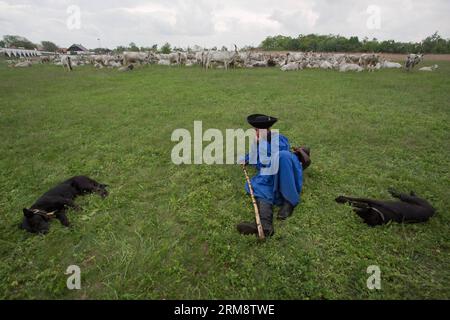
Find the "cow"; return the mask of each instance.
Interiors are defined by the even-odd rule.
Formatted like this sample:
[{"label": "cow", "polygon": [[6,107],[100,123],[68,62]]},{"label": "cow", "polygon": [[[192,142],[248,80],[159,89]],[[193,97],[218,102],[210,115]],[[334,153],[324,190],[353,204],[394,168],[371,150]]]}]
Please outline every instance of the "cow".
[{"label": "cow", "polygon": [[431,72],[437,69],[438,69],[438,65],[436,64],[432,66],[424,67],[420,68],[419,71],[424,71]]},{"label": "cow", "polygon": [[13,66],[16,68],[24,68],[31,67],[32,65],[32,63],[31,62],[27,60],[28,61],[23,61],[18,63]]},{"label": "cow", "polygon": [[171,64],[177,64],[178,66],[179,62],[179,56],[178,52],[175,52],[168,54],[168,60],[169,60]]},{"label": "cow", "polygon": [[237,59],[239,55],[238,50],[236,44],[235,46],[235,51],[214,51],[210,50],[207,55],[206,60],[205,68],[207,71],[210,67],[212,63],[224,64],[223,65],[224,69],[227,70],[230,65],[234,63]]},{"label": "cow", "polygon": [[98,62],[102,63],[105,66],[113,66],[119,59],[117,57],[109,55],[105,55],[101,56],[101,61]]},{"label": "cow", "polygon": [[94,56],[90,56],[88,59],[89,62],[94,65],[98,63],[103,65],[105,60],[105,56],[103,55],[92,55]]},{"label": "cow", "polygon": [[364,69],[368,69],[369,71],[373,71],[378,63],[380,62],[380,58],[379,55],[373,54],[362,54],[359,60],[359,66],[363,68]]},{"label": "cow", "polygon": [[400,68],[403,66],[399,63],[387,61],[383,61],[381,64],[381,68]]},{"label": "cow", "polygon": [[345,59],[347,63],[358,64],[360,62],[361,56],[355,55],[347,55],[346,54]]},{"label": "cow", "polygon": [[204,67],[206,62],[205,62],[207,54],[207,52],[205,51],[200,51],[195,53],[195,59],[196,63]]},{"label": "cow", "polygon": [[410,71],[423,60],[424,56],[423,54],[409,54],[408,56],[407,54],[407,59],[405,65],[405,67],[408,72]]},{"label": "cow", "polygon": [[157,64],[159,65],[170,66],[170,60],[166,59],[160,59]]},{"label": "cow", "polygon": [[178,52],[178,64],[181,65],[186,65],[188,60],[188,57],[186,53],[182,52]]},{"label": "cow", "polygon": [[360,65],[354,64],[344,63],[339,66],[339,71],[342,72],[354,71],[358,72],[362,72],[364,70],[363,67],[359,66]]},{"label": "cow", "polygon": [[280,70],[283,71],[295,71],[300,70],[300,66],[298,62],[290,62],[292,63],[288,63],[282,66]]},{"label": "cow", "polygon": [[39,58],[39,62],[42,64],[46,63],[50,63],[50,57],[48,56],[42,56]]},{"label": "cow", "polygon": [[183,52],[175,52],[168,54],[168,60],[169,60],[171,64],[182,65],[186,65],[187,61],[187,54]]},{"label": "cow", "polygon": [[112,61],[109,62],[109,67],[114,68],[120,68],[122,66],[120,62]]},{"label": "cow", "polygon": [[64,69],[68,68],[67,69],[68,71],[72,71],[73,70],[72,65],[71,57],[67,55],[63,55],[62,57],[61,55],[61,63]]},{"label": "cow", "polygon": [[288,52],[286,56],[286,64],[290,63],[291,62],[298,62],[303,60],[304,58],[305,60],[305,54],[302,52]]},{"label": "cow", "polygon": [[333,69],[333,65],[328,61],[322,61],[319,65],[320,68],[323,69]]},{"label": "cow", "polygon": [[123,60],[122,62],[124,66],[128,65],[132,63],[140,63],[138,64],[148,63],[150,59],[150,53],[140,52],[124,52],[123,55]]},{"label": "cow", "polygon": [[134,65],[132,64],[131,64],[127,66],[124,66],[118,69],[119,72],[125,72],[132,71],[134,69]]}]

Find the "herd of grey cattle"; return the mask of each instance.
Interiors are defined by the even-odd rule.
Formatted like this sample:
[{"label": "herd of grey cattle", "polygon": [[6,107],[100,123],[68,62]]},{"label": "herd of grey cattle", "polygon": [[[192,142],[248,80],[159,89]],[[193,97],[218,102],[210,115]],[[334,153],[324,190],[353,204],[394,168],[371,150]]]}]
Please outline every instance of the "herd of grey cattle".
[{"label": "herd of grey cattle", "polygon": [[[168,66],[188,66],[201,65],[204,69],[217,68],[227,69],[234,68],[277,67],[284,71],[294,71],[306,69],[328,69],[343,72],[353,71],[360,72],[365,70],[370,71],[393,68],[403,68],[402,64],[385,60],[379,54],[352,54],[330,53],[298,52],[277,53],[271,52],[239,51],[237,49],[233,51],[211,51],[213,50],[194,52],[174,52],[167,54],[148,52],[126,52],[116,55],[75,55],[44,56],[32,58],[18,63],[11,63],[15,67],[28,67],[35,63],[53,63],[64,67],[71,71],[76,66],[92,65],[96,68],[116,68],[120,71],[132,71],[136,65],[154,64]],[[422,61],[424,56],[420,54],[408,54],[404,66],[409,71]],[[433,71],[437,69],[437,65],[420,68],[421,71]]]}]

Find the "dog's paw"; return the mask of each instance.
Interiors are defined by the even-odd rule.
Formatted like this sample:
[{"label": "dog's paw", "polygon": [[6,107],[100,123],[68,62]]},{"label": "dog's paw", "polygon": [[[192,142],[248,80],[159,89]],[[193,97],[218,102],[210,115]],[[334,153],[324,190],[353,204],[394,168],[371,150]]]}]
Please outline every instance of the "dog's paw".
[{"label": "dog's paw", "polygon": [[338,197],[334,200],[338,203],[343,204],[347,202],[347,200],[344,196],[340,196]]}]

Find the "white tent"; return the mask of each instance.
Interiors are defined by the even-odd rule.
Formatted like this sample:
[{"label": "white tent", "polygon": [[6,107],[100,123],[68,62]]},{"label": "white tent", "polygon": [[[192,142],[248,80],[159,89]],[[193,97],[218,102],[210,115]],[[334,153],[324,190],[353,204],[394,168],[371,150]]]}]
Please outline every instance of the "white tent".
[{"label": "white tent", "polygon": [[2,53],[8,56],[9,57],[27,57],[40,56],[41,54],[39,51],[35,50],[16,49],[4,48],[2,49],[0,49],[0,53]]}]

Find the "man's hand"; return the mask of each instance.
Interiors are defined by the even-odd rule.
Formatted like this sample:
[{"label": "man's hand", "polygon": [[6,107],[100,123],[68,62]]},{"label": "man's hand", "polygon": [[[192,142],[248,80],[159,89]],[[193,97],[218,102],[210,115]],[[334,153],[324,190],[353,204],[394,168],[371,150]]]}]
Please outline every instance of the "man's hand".
[{"label": "man's hand", "polygon": [[248,161],[246,161],[245,157],[240,157],[237,161],[238,164],[241,165],[245,166],[248,165]]},{"label": "man's hand", "polygon": [[302,165],[304,171],[305,170],[311,165],[310,151],[310,148],[306,147],[294,147],[293,146],[292,151],[298,158]]}]

